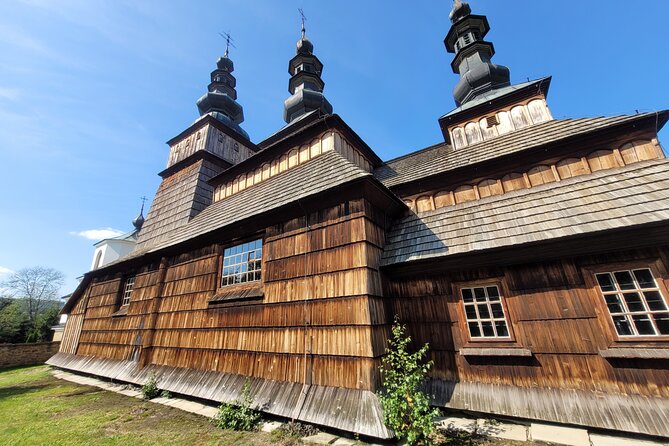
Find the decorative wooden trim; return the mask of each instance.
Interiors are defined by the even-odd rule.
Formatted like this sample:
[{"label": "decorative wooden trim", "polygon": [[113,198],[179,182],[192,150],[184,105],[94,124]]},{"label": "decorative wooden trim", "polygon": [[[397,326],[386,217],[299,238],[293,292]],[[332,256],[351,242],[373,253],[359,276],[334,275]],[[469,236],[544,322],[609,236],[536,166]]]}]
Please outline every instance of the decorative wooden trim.
[{"label": "decorative wooden trim", "polygon": [[[417,199],[425,197],[429,199],[432,206],[431,211],[445,206],[437,206],[434,196],[440,193],[450,193],[452,204],[450,206],[458,204],[455,197],[455,191],[461,187],[466,186],[471,186],[474,190],[475,200],[480,200],[489,197],[481,197],[478,185],[483,181],[490,180],[495,180],[499,189],[504,194],[513,192],[504,187],[504,183],[501,178],[514,173],[522,175],[525,189],[542,186],[548,182],[533,186],[530,180],[528,172],[534,168],[540,166],[546,166],[550,168],[554,178],[553,182],[557,182],[567,179],[580,176],[588,175],[593,173],[588,161],[588,156],[564,156],[557,160],[553,159],[543,162],[533,163],[529,168],[524,171],[517,170],[505,173],[496,178],[485,177],[477,178],[471,181],[461,183],[452,185],[448,188],[440,188],[402,197],[402,200],[415,203],[413,209],[418,214]],[[571,158],[580,159],[584,172],[564,178],[561,177],[557,167],[560,162]],[[615,149],[601,148],[590,152],[590,154],[603,150],[606,150],[612,153],[615,166],[599,170],[610,170],[627,166],[626,165],[619,148],[636,141],[650,142],[644,139],[637,140],[627,141]],[[655,159],[662,159],[663,157],[658,155]]]},{"label": "decorative wooden trim", "polygon": [[459,354],[463,356],[478,356],[501,357],[529,357],[533,356],[532,351],[526,348],[505,348],[501,347],[485,348],[476,348],[466,347],[459,350]]},{"label": "decorative wooden trim", "polygon": [[600,350],[599,353],[603,358],[612,359],[669,359],[669,348],[608,348],[610,349]]},{"label": "decorative wooden trim", "polygon": [[556,182],[560,182],[561,180],[559,173],[556,166],[557,163],[554,163],[550,165],[550,167],[553,173]]}]

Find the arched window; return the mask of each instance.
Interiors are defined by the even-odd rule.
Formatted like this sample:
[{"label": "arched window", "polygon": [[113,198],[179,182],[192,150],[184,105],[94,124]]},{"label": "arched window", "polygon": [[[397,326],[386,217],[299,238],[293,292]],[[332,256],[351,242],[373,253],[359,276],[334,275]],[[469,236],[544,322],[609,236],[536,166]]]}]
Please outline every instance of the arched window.
[{"label": "arched window", "polygon": [[537,124],[543,122],[548,121],[550,118],[547,108],[543,99],[536,99],[529,102],[527,107],[531,119],[533,123]]},{"label": "arched window", "polygon": [[556,168],[561,179],[565,179],[582,175],[584,175],[588,173],[583,164],[582,160],[578,158],[568,158],[560,161],[556,164]]},{"label": "arched window", "polygon": [[428,211],[433,210],[432,203],[432,202],[429,196],[422,196],[417,199],[416,203],[416,207],[418,212],[424,212]]},{"label": "arched window", "polygon": [[465,132],[467,140],[469,144],[474,144],[482,141],[482,137],[480,129],[477,123],[469,122],[465,127]]},{"label": "arched window", "polygon": [[456,149],[464,147],[468,144],[467,143],[463,129],[459,127],[452,129],[452,132],[453,144]]},{"label": "arched window", "polygon": [[619,166],[616,161],[615,156],[612,150],[599,150],[594,152],[587,156],[587,160],[591,171],[594,172],[601,170],[611,169]]},{"label": "arched window", "polygon": [[517,106],[511,109],[511,115],[514,125],[516,129],[520,129],[530,125],[530,123],[526,113],[525,106]]},{"label": "arched window", "polygon": [[464,185],[459,187],[454,190],[455,199],[456,203],[461,203],[476,200],[476,194],[472,185]]},{"label": "arched window", "polygon": [[99,268],[101,266],[102,256],[102,249],[99,249],[97,253],[95,258],[94,265],[92,269],[94,270]]},{"label": "arched window", "polygon": [[513,124],[512,124],[509,112],[497,112],[497,117],[499,124],[496,126],[498,134],[501,135],[508,133],[514,130]]},{"label": "arched window", "polygon": [[479,121],[479,126],[480,126],[484,141],[485,140],[491,139],[499,135],[498,134],[497,131],[496,126],[488,126],[488,118],[484,118]]},{"label": "arched window", "polygon": [[624,145],[620,148],[621,155],[626,165],[646,160],[657,159],[658,157],[658,152],[652,143],[649,141],[638,140]]},{"label": "arched window", "polygon": [[505,192],[509,192],[513,191],[527,188],[523,175],[519,173],[511,173],[506,175],[501,179],[503,187]]},{"label": "arched window", "polygon": [[503,193],[503,191],[497,180],[493,179],[487,179],[482,181],[478,184],[478,188],[480,197],[483,198],[490,196],[499,195]]},{"label": "arched window", "polygon": [[449,191],[440,191],[434,196],[435,208],[439,208],[447,206],[452,206],[454,203],[452,195]]},{"label": "arched window", "polygon": [[527,172],[532,187],[547,183],[555,182],[556,180],[555,176],[550,166],[543,165],[539,165],[532,168]]}]

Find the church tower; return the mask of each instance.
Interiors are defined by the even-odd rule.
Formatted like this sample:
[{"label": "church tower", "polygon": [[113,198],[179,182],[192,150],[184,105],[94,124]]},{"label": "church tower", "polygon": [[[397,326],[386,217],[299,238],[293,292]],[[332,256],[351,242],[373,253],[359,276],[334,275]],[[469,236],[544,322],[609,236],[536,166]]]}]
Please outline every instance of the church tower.
[{"label": "church tower", "polygon": [[302,21],[301,38],[297,41],[296,54],[289,62],[289,74],[292,76],[289,81],[289,91],[292,95],[284,102],[284,119],[286,123],[290,123],[299,117],[317,109],[321,114],[331,114],[333,110],[332,106],[323,94],[324,82],[321,77],[324,64],[313,54],[313,45],[306,35],[304,15]]},{"label": "church tower", "polygon": [[236,80],[232,73],[235,67],[229,56],[229,35],[225,55],[219,58],[214,69],[211,73],[211,81],[205,94],[197,100],[197,106],[201,116],[191,126],[168,142],[170,149],[167,168],[159,174],[163,179],[158,189],[140,234],[136,250],[148,249],[155,243],[187,223],[205,208],[212,203],[213,187],[208,184],[209,180],[223,171],[253,155],[258,149],[249,139],[248,134],[239,126],[244,120],[243,108],[237,101]]},{"label": "church tower", "polygon": [[469,4],[460,0],[455,0],[449,16],[451,27],[444,40],[445,47],[449,53],[455,54],[451,66],[454,73],[459,74],[460,78],[452,92],[457,108],[441,117],[439,121],[446,142],[450,142],[455,149],[461,148],[494,138],[536,124],[551,120],[552,117],[545,101],[550,83],[550,77],[511,86],[509,68],[490,62],[495,53],[493,43],[483,40],[491,29],[486,16],[472,14]]}]

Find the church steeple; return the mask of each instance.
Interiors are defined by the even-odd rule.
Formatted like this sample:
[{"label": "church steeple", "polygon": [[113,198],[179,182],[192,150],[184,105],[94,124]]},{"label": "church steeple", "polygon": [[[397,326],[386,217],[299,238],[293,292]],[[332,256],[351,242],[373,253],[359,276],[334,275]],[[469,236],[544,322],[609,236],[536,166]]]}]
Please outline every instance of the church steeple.
[{"label": "church steeple", "polygon": [[225,34],[226,40],[226,50],[223,57],[220,57],[217,62],[217,68],[211,72],[211,82],[208,86],[208,92],[198,99],[197,104],[200,115],[209,114],[249,140],[248,134],[239,126],[244,120],[243,108],[237,101],[236,80],[232,73],[234,70],[234,65],[232,61],[229,57],[229,48],[231,44],[231,39],[229,34]]},{"label": "church steeple", "polygon": [[300,11],[302,18],[301,38],[297,41],[296,54],[290,61],[288,70],[291,77],[289,81],[289,91],[291,95],[284,103],[284,120],[288,123],[310,111],[317,110],[324,114],[332,114],[332,106],[323,95],[324,83],[321,77],[323,65],[313,53],[313,45],[306,35],[304,14]]},{"label": "church steeple", "polygon": [[483,40],[490,28],[486,16],[472,14],[469,4],[460,0],[454,0],[453,8],[449,16],[452,25],[444,41],[448,53],[456,53],[451,65],[454,73],[460,74],[460,79],[453,91],[454,98],[458,107],[480,95],[510,85],[510,73],[507,67],[494,64],[490,61],[495,52],[492,43]]}]

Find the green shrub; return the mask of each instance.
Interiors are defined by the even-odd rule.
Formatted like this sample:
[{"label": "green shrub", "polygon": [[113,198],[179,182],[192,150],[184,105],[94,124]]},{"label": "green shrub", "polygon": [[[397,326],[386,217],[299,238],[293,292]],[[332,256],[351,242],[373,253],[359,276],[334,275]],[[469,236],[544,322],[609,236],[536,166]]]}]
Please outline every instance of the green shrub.
[{"label": "green shrub", "polygon": [[163,398],[168,399],[172,398],[172,393],[167,390],[162,390],[160,394],[160,397]]},{"label": "green shrub", "polygon": [[141,387],[141,391],[143,398],[149,400],[158,397],[160,394],[160,388],[159,390],[157,380],[155,374],[151,373],[148,379],[145,384]]},{"label": "green shrub", "polygon": [[405,439],[410,446],[420,442],[430,442],[429,438],[434,429],[433,418],[439,415],[439,410],[430,408],[428,396],[421,390],[422,386],[433,363],[432,361],[424,362],[429,347],[427,343],[416,352],[410,353],[408,349],[411,339],[406,333],[406,327],[400,324],[396,316],[392,331],[392,335],[381,366],[382,388],[380,399],[384,414],[384,422],[386,426],[393,430],[399,439]]},{"label": "green shrub", "polygon": [[260,413],[251,407],[252,401],[249,379],[247,380],[242,389],[241,400],[237,400],[230,403],[221,403],[217,414],[212,421],[218,428],[242,431],[255,430],[261,418]]}]

